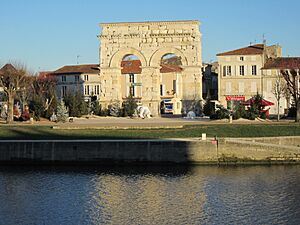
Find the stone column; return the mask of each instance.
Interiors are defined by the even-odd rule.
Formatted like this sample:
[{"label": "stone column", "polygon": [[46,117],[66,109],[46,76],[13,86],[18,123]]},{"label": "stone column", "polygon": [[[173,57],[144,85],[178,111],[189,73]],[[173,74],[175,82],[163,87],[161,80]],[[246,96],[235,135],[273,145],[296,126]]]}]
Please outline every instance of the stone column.
[{"label": "stone column", "polygon": [[142,81],[142,103],[144,106],[148,106],[151,112],[152,116],[158,116],[160,113],[160,100],[161,102],[160,95],[160,68],[158,67],[143,67],[142,69],[142,73],[141,77]]},{"label": "stone column", "polygon": [[100,75],[101,94],[100,95],[100,104],[105,108],[107,108],[110,103],[114,101],[122,101],[121,84],[121,69],[120,67],[112,68],[106,67],[108,68],[101,68]]},{"label": "stone column", "polygon": [[200,104],[200,100],[202,100],[202,79],[201,66],[187,66],[189,67],[184,67],[182,73],[182,101],[183,113],[185,114],[189,112],[189,111],[193,111],[197,114],[199,114],[201,110]]}]

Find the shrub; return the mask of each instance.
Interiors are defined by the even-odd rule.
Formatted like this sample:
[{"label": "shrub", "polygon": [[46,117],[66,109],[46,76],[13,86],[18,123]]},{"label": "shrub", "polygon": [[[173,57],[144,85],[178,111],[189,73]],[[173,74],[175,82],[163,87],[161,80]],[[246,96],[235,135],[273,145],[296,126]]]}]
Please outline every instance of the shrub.
[{"label": "shrub", "polygon": [[214,108],[212,104],[210,99],[207,99],[205,103],[203,108],[203,112],[206,116],[210,116],[215,113],[214,110]]},{"label": "shrub", "polygon": [[297,109],[295,106],[293,106],[289,108],[288,111],[288,117],[296,117]]},{"label": "shrub", "polygon": [[123,113],[122,113],[124,117],[131,116],[129,117],[133,116],[137,107],[137,104],[135,100],[131,94],[126,100],[126,101],[123,102]]},{"label": "shrub", "polygon": [[262,119],[266,119],[267,117],[266,112],[262,112],[260,115],[261,120]]},{"label": "shrub", "polygon": [[101,115],[101,107],[99,101],[98,100],[91,103],[92,104],[91,109],[93,111],[94,115],[102,116]]},{"label": "shrub", "polygon": [[120,102],[118,101],[113,101],[111,105],[109,105],[108,109],[109,111],[109,115],[116,117],[122,116],[121,115],[121,111]]},{"label": "shrub", "polygon": [[217,110],[216,113],[211,115],[210,118],[210,119],[214,120],[219,119],[229,119],[230,113],[227,109],[223,108],[221,108]]}]

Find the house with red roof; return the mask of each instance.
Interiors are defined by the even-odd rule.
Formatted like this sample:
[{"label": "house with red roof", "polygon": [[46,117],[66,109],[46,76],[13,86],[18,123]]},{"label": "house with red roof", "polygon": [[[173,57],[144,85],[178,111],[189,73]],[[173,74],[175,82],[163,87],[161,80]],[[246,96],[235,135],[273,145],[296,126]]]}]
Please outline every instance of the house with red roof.
[{"label": "house with red roof", "polygon": [[[262,95],[267,100],[274,103],[274,106],[270,106],[270,114],[276,114],[278,106],[277,107],[275,96],[273,93],[275,82],[280,74],[280,69],[287,69],[291,67],[299,66],[300,64],[299,58],[286,58],[282,57],[282,48],[278,45],[267,46],[264,42],[263,44],[257,44],[217,54],[219,66],[218,87],[219,85],[218,97],[221,104],[230,109],[234,109],[234,106],[250,98],[258,93]],[[280,104],[280,113],[283,114],[289,106],[290,99],[282,98]]]}]

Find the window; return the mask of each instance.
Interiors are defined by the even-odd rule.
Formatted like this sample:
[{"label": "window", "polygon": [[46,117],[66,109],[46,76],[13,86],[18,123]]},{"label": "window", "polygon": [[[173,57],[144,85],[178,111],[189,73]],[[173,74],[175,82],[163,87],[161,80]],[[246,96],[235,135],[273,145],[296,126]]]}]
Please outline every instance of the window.
[{"label": "window", "polygon": [[84,93],[85,95],[89,95],[90,93],[90,89],[89,85],[86,85],[84,89]]},{"label": "window", "polygon": [[257,75],[257,66],[256,65],[252,65],[252,75]]},{"label": "window", "polygon": [[135,96],[135,90],[134,86],[130,86],[130,94],[131,96]]},{"label": "window", "polygon": [[244,71],[245,73],[244,69],[244,66],[240,66],[240,75],[244,76]]},{"label": "window", "polygon": [[174,95],[177,91],[177,87],[176,82],[177,84],[176,80],[173,80],[173,93]]},{"label": "window", "polygon": [[75,75],[75,82],[79,82],[79,75]]},{"label": "window", "polygon": [[88,75],[84,75],[84,81],[88,81],[89,79]]},{"label": "window", "polygon": [[223,76],[226,76],[226,66],[223,66]]},{"label": "window", "polygon": [[95,85],[94,90],[95,94],[98,95],[100,94],[100,86],[99,85]]},{"label": "window", "polygon": [[231,75],[231,66],[227,66],[227,75]]},{"label": "window", "polygon": [[240,61],[244,61],[244,57],[242,55],[240,58]]},{"label": "window", "polygon": [[62,82],[66,82],[66,76],[64,74],[61,78]]},{"label": "window", "polygon": [[62,97],[64,97],[66,95],[67,91],[67,86],[62,86]]},{"label": "window", "polygon": [[130,83],[134,83],[134,74],[129,74],[129,81]]}]

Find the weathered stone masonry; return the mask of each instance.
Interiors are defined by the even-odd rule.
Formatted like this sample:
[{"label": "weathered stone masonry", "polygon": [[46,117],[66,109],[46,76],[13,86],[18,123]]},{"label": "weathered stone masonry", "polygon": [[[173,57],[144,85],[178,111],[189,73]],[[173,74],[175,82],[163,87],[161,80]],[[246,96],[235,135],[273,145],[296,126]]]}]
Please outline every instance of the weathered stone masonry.
[{"label": "weathered stone masonry", "polygon": [[161,58],[167,54],[174,54],[181,57],[183,70],[178,81],[178,87],[181,91],[180,96],[182,103],[183,111],[187,111],[191,110],[194,103],[202,99],[202,88],[201,84],[202,78],[201,72],[202,62],[201,35],[199,29],[200,21],[172,21],[168,22],[146,22],[124,23],[104,23],[100,24],[102,31],[99,37],[100,43],[100,77],[101,91],[100,102],[105,108],[114,100],[122,101],[121,91],[121,62],[124,57],[132,54],[138,57],[142,65],[142,103],[150,108],[153,115],[159,115],[160,95],[160,66]]}]

